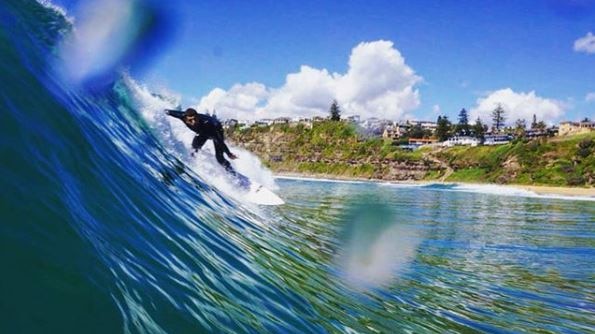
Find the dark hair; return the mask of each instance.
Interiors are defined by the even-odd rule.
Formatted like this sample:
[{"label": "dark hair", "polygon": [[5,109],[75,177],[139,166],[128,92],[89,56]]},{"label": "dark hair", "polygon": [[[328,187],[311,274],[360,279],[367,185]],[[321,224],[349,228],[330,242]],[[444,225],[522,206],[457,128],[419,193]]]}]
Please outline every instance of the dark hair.
[{"label": "dark hair", "polygon": [[185,116],[192,116],[197,115],[197,111],[196,110],[192,108],[189,108],[185,110]]}]

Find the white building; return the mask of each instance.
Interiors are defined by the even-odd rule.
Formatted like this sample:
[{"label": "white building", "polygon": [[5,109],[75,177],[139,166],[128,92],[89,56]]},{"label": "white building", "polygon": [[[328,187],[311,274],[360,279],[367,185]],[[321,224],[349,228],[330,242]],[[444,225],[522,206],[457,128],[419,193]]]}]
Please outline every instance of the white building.
[{"label": "white building", "polygon": [[309,118],[299,118],[296,123],[294,124],[299,125],[297,124],[302,125],[307,128],[312,129],[312,120]]},{"label": "white building", "polygon": [[478,138],[467,136],[454,136],[449,138],[441,144],[443,145],[442,146],[446,147],[459,146],[457,145],[468,146],[477,146],[480,142]]},{"label": "white building", "polygon": [[401,125],[397,124],[385,127],[382,137],[386,139],[393,139],[393,140],[397,139],[401,137],[406,133],[407,129],[406,127]]},{"label": "white building", "polygon": [[292,120],[288,117],[278,117],[272,121],[272,124],[287,124]]},{"label": "white building", "polygon": [[228,128],[232,128],[238,125],[239,124],[237,120],[235,119],[228,119],[223,122],[223,127],[227,129]]},{"label": "white building", "polygon": [[405,124],[405,126],[407,126],[411,127],[419,125],[423,130],[428,130],[432,133],[434,133],[437,127],[437,122],[427,121],[411,120],[407,120]]},{"label": "white building", "polygon": [[484,145],[498,145],[505,144],[509,143],[512,139],[510,135],[502,134],[499,134],[495,135],[487,135],[485,136]]},{"label": "white building", "polygon": [[253,123],[256,126],[260,127],[264,127],[269,126],[273,124],[273,120],[271,119],[260,119],[262,120],[258,120]]},{"label": "white building", "polygon": [[360,121],[360,116],[358,115],[351,115],[353,116],[348,116],[346,119],[347,121],[352,122],[359,123]]}]

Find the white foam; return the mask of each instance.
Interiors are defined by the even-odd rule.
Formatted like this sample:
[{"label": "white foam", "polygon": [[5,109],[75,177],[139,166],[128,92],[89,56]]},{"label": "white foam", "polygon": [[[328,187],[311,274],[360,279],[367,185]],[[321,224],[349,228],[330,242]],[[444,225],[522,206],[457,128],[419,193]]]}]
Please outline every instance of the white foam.
[{"label": "white foam", "polygon": [[[369,181],[361,180],[341,180],[320,178],[297,176],[291,176],[279,175],[274,177],[278,179],[300,180],[314,182],[354,183],[374,183],[381,186],[399,188],[425,188],[429,190],[439,191],[462,192],[489,194],[503,196],[524,197],[583,201],[595,201],[595,196],[579,196],[551,194],[541,194],[525,189],[518,188],[514,186],[483,184],[442,183],[430,182],[421,183],[393,182],[386,182],[370,180]],[[447,188],[431,188],[431,186],[440,186],[438,185],[451,186]]]},{"label": "white foam", "polygon": [[456,184],[450,191],[470,192],[474,193],[491,194],[503,196],[525,197],[570,200],[595,201],[595,196],[576,196],[552,194],[541,194],[525,189],[518,188],[514,186],[496,185],[474,184]]},{"label": "white foam", "polygon": [[73,17],[69,16],[66,10],[62,7],[53,3],[49,0],[35,0],[42,6],[55,12],[64,18],[69,24],[74,25],[75,21]]},{"label": "white foam", "polygon": [[355,184],[370,183],[374,181],[352,180],[331,179],[327,178],[320,178],[300,176],[279,175],[275,175],[274,178],[276,179],[299,180],[303,181],[316,182],[325,182],[340,183]]},{"label": "white foam", "polygon": [[[244,192],[239,192],[236,182],[218,163],[215,158],[213,145],[208,141],[201,150],[192,156],[191,143],[195,135],[180,121],[165,114],[164,109],[176,109],[180,101],[180,96],[169,92],[162,92],[158,95],[154,94],[145,86],[138,83],[128,75],[124,75],[123,79],[137,104],[141,114],[166,148],[204,180],[227,195],[243,203],[247,203]],[[240,173],[272,190],[278,189],[271,172],[264,167],[258,158],[250,152],[234,146],[227,143],[230,148],[240,159],[231,160],[232,167]]]},{"label": "white foam", "polygon": [[507,196],[511,196],[532,197],[537,195],[536,193],[531,191],[512,187],[496,185],[469,184],[455,184],[453,191],[469,192],[478,193],[482,193]]},{"label": "white foam", "polygon": [[422,187],[428,185],[425,183],[420,183],[400,182],[380,182],[379,185],[382,186],[400,188],[417,188]]}]

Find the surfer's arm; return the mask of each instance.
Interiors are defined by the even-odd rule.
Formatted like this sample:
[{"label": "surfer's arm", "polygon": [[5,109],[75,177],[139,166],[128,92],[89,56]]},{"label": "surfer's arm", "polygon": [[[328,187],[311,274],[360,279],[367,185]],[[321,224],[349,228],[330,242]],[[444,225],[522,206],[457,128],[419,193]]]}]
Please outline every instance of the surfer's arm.
[{"label": "surfer's arm", "polygon": [[177,110],[165,109],[166,114],[173,117],[180,119],[182,119],[184,116],[184,112],[182,111]]}]

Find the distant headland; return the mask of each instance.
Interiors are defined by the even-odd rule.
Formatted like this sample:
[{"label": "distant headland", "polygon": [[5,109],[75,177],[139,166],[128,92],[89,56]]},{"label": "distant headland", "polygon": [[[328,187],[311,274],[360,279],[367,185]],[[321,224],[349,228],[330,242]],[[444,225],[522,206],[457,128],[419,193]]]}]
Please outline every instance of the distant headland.
[{"label": "distant headland", "polygon": [[548,126],[534,117],[530,125],[524,120],[517,120],[513,126],[504,126],[504,112],[498,105],[492,114],[493,125],[490,129],[478,118],[474,124],[469,124],[465,109],[461,110],[458,123],[451,123],[446,116],[438,116],[437,121],[410,121],[397,122],[372,118],[361,120],[356,116],[341,119],[339,115],[331,113],[329,117],[300,118],[296,119],[284,118],[268,119],[252,122],[224,121],[227,134],[232,142],[258,155],[267,166],[277,173],[296,173],[300,175],[368,179],[392,181],[435,181],[533,185],[568,187],[595,187],[595,123],[587,118],[574,122],[564,122]]}]

